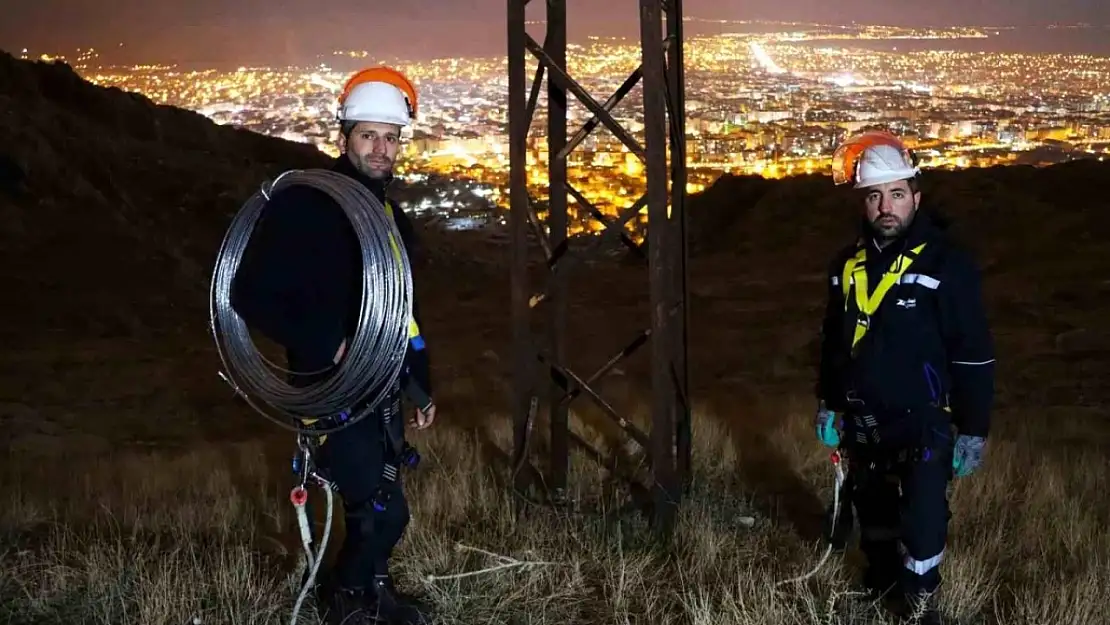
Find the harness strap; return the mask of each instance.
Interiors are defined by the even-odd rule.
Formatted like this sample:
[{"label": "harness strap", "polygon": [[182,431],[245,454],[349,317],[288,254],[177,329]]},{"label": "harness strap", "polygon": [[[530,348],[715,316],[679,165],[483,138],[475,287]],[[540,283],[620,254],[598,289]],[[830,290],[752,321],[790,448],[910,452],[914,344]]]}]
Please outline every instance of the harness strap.
[{"label": "harness strap", "polygon": [[911,250],[900,255],[895,259],[874,290],[870,294],[866,269],[867,247],[861,247],[857,254],[845,263],[841,280],[845,303],[845,310],[848,311],[850,291],[854,282],[854,298],[857,309],[857,316],[852,343],[853,354],[861,339],[865,336],[870,327],[871,318],[878,309],[891,288],[900,281],[903,275],[914,262],[926,245],[922,243]]},{"label": "harness strap", "polygon": [[[403,419],[400,389],[395,386],[388,405],[382,407],[382,422],[386,447],[382,465],[382,473],[379,484],[371,498],[374,509],[381,512],[386,509],[392,497],[390,490],[385,486],[396,482],[399,475],[404,447]],[[397,432],[394,428],[396,423],[400,423],[401,432]]]},{"label": "harness strap", "polygon": [[[408,337],[414,349],[418,351],[424,349],[425,343],[419,326],[414,318],[410,318],[409,325]],[[401,257],[401,251],[392,233],[389,236],[390,246],[396,259],[400,265]],[[387,199],[385,203],[385,208],[389,217],[393,220],[393,212],[394,208],[391,201]]]}]

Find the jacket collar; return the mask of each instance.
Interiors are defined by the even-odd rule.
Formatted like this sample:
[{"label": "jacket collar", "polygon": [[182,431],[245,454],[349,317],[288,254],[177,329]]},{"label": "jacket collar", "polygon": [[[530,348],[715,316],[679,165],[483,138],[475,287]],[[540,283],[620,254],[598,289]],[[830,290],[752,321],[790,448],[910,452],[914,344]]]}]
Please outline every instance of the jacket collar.
[{"label": "jacket collar", "polygon": [[859,246],[867,250],[868,263],[888,261],[901,254],[923,243],[936,237],[940,232],[930,214],[925,210],[919,207],[909,227],[897,238],[880,249],[876,241],[872,227],[865,218],[861,218],[862,233],[859,242]]}]

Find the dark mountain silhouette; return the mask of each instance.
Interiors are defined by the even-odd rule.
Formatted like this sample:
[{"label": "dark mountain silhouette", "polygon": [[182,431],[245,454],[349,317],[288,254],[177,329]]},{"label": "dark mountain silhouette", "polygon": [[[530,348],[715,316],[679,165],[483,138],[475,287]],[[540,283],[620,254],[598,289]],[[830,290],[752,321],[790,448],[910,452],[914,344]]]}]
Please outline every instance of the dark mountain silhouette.
[{"label": "dark mountain silhouette", "polygon": [[[1104,320],[1110,306],[1110,220],[1106,219],[1110,195],[1110,163],[1089,159],[1045,167],[1007,166],[956,171],[927,170],[922,177],[923,207],[941,221],[956,240],[974,252],[983,271],[985,296],[998,344],[1000,367],[999,401],[1098,406],[1110,401],[1110,332]],[[835,188],[826,177],[811,175],[775,182],[752,177],[722,176],[713,187],[690,201],[691,252],[695,259],[691,276],[694,301],[706,275],[697,271],[699,257],[725,274],[730,266],[740,275],[754,274],[786,283],[800,276],[821,276],[835,250],[853,240],[859,220],[852,190]],[[784,310],[797,305],[795,298],[812,298],[805,304],[817,313],[819,294],[805,290],[793,295],[781,294]],[[815,359],[812,329],[802,335],[810,340],[804,361]],[[770,355],[751,344],[738,349],[755,349],[763,359]]]},{"label": "dark mountain silhouette", "polygon": [[3,240],[0,253],[5,289],[19,305],[5,307],[2,340],[6,344],[51,336],[140,337],[151,332],[172,331],[182,318],[166,311],[181,308],[194,312],[204,307],[209,271],[228,219],[263,180],[287,168],[316,166],[328,160],[314,148],[215,124],[195,112],[155,104],[141,95],[97,87],[79,78],[67,64],[21,62],[5,54],[0,59],[0,199]]},{"label": "dark mountain silhouette", "polygon": [[[1094,160],[1081,160],[1049,167],[1009,166],[954,171],[928,170],[922,176],[923,207],[944,224],[962,242],[985,255],[983,261],[990,265],[1004,260],[1007,273],[1020,266],[1050,264],[1066,251],[1071,263],[1076,253],[1089,260],[1082,270],[1091,269],[1091,277],[1110,268],[1110,262],[1096,253],[1110,235],[1110,223],[1101,219],[1110,189],[1110,164]],[[802,252],[808,242],[825,251],[829,244],[842,244],[854,235],[858,213],[852,189],[834,187],[826,176],[808,175],[775,182],[758,177],[724,175],[707,191],[690,199],[690,229],[692,254],[699,255],[751,250]],[[824,258],[823,254],[803,253],[803,258]],[[780,260],[790,262],[789,255]]]}]

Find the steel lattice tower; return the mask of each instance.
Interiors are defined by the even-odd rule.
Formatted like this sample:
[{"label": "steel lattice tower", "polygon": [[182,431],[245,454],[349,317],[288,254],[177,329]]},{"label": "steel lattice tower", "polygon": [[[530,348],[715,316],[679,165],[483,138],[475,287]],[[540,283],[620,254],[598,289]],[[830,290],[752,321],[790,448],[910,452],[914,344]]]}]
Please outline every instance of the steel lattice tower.
[{"label": "steel lattice tower", "polygon": [[[529,475],[519,469],[528,462],[526,433],[534,420],[540,397],[550,397],[551,453],[547,486],[557,499],[566,487],[569,458],[568,404],[582,394],[592,399],[648,452],[652,467],[651,503],[653,525],[664,538],[672,535],[677,507],[689,476],[691,433],[687,367],[686,204],[685,105],[681,0],[639,0],[642,63],[607,101],[599,104],[567,71],[566,0],[546,0],[546,37],[542,46],[526,32],[526,0],[508,0],[508,48],[512,318],[514,348],[514,485],[519,492],[528,487]],[[580,255],[616,238],[643,254],[623,229],[646,205],[648,214],[647,259],[650,282],[650,326],[591,376],[583,378],[566,368],[568,271]],[[567,182],[567,156],[599,123],[611,131],[644,165],[647,192],[616,219],[607,218]],[[625,356],[651,341],[652,432],[644,433],[617,413],[591,386],[609,372]],[[528,193],[526,175],[527,139],[545,72],[547,83],[550,204],[544,231]],[[595,242],[582,251],[568,251],[568,195],[606,226]],[[643,145],[609,113],[641,79],[643,83]],[[538,289],[528,284],[528,241],[530,228],[540,242],[547,260],[547,284]],[[594,116],[568,140],[567,93],[578,99]],[[547,336],[534,336],[530,322],[534,309],[545,308],[549,318]],[[540,62],[529,91],[526,79],[526,56],[529,52]]]}]

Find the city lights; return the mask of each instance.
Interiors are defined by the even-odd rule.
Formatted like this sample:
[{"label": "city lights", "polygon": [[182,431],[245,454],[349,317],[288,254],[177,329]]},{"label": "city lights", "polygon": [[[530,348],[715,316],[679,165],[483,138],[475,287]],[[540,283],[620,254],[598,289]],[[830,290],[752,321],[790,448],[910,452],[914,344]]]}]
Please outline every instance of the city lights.
[{"label": "city lights", "polygon": [[[1038,148],[1036,159],[1102,156],[1110,142],[1110,58],[1085,55],[997,54],[932,50],[910,51],[865,49],[853,43],[889,39],[893,48],[906,39],[946,40],[985,37],[995,33],[974,29],[903,29],[877,26],[808,28],[783,24],[781,33],[736,34],[690,37],[686,43],[689,191],[702,190],[723,173],[778,177],[827,171],[832,148],[847,134],[876,126],[894,131],[920,152],[923,167],[977,167],[1011,163]],[[474,220],[480,212],[494,218],[508,206],[508,175],[506,59],[495,57],[446,59],[396,65],[416,82],[422,100],[419,118],[405,145],[403,177],[436,176],[465,185],[442,193],[428,208],[450,218]],[[373,62],[365,51],[337,50],[312,67],[269,68],[243,67],[233,71],[186,71],[173,66],[151,64],[131,67],[95,66],[96,52],[80,51],[78,71],[93,83],[142,93],[154,101],[197,111],[218,122],[310,144],[335,155],[335,95],[353,69]],[[610,132],[598,128],[569,155],[569,182],[609,217],[632,205],[644,189],[642,164]],[[639,63],[639,42],[591,36],[584,44],[568,46],[569,71],[600,101],[610,96]],[[542,205],[546,199],[546,90],[541,90],[528,149],[527,174],[531,193]],[[642,127],[638,87],[612,113],[640,139]],[[591,118],[586,108],[570,97],[568,124],[571,135]],[[596,232],[600,226],[583,212],[573,215],[573,233]],[[580,207],[569,201],[572,214]]]}]

